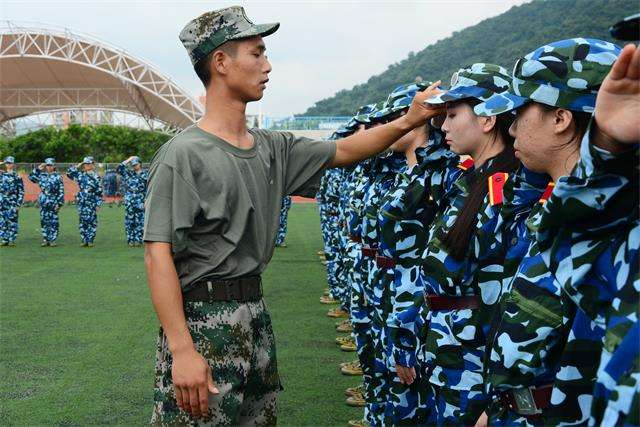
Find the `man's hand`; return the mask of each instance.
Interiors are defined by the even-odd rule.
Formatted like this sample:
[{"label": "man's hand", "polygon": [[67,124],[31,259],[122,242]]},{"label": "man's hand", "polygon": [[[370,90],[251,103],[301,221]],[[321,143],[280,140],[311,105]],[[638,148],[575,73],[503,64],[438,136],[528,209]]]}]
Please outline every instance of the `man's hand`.
[{"label": "man's hand", "polygon": [[430,98],[437,95],[443,91],[437,88],[441,81],[437,81],[423,91],[416,94],[409,109],[403,118],[411,129],[424,124],[434,117],[442,114],[445,110],[443,104],[431,105],[426,103],[425,101]]},{"label": "man's hand", "polygon": [[213,382],[211,369],[204,358],[192,347],[181,351],[177,351],[173,353],[172,377],[178,406],[195,417],[207,416],[208,411],[208,399],[209,393],[216,394],[220,393]]},{"label": "man's hand", "polygon": [[595,119],[597,126],[597,131],[602,135],[596,135],[596,144],[606,149],[612,149],[611,144],[631,144],[640,142],[640,126],[638,122],[640,115],[640,49],[631,44],[624,47],[618,59],[603,82],[597,96],[595,111]]},{"label": "man's hand", "polygon": [[396,364],[396,370],[399,378],[403,384],[410,385],[413,383],[416,377],[415,368],[413,367],[409,368],[398,364]]},{"label": "man's hand", "polygon": [[37,169],[41,171],[44,170],[45,166],[45,165],[46,164],[42,163],[38,165],[37,168]]}]

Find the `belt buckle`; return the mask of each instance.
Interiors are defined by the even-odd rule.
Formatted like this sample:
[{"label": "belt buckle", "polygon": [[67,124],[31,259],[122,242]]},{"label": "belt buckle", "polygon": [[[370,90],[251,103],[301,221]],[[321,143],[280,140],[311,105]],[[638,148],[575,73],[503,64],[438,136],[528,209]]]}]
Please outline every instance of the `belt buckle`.
[{"label": "belt buckle", "polygon": [[542,410],[537,407],[532,391],[532,387],[527,387],[525,388],[518,388],[512,390],[513,399],[516,407],[516,412],[522,415],[537,415],[542,413]]},{"label": "belt buckle", "polygon": [[207,289],[207,294],[209,304],[214,302],[213,283],[210,281],[206,281]]}]

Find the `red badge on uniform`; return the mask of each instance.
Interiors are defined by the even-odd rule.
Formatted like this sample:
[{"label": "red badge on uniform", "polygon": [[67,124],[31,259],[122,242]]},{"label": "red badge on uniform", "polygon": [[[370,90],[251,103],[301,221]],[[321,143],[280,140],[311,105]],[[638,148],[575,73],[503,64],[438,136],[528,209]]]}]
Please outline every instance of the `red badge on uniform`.
[{"label": "red badge on uniform", "polygon": [[462,162],[458,165],[458,168],[462,169],[464,172],[474,166],[474,162],[472,158],[468,158]]},{"label": "red badge on uniform", "polygon": [[492,206],[498,205],[503,203],[503,189],[504,185],[508,178],[508,173],[495,173],[489,177],[488,188],[489,186],[489,199]]},{"label": "red badge on uniform", "polygon": [[548,200],[552,193],[555,186],[554,182],[550,182],[540,198],[539,203],[544,204]]}]

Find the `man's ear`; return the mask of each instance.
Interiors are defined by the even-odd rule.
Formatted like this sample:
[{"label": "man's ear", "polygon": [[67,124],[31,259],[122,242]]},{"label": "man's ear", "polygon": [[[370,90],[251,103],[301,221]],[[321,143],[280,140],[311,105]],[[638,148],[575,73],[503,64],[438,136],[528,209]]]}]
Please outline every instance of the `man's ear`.
[{"label": "man's ear", "polygon": [[573,118],[573,114],[570,110],[559,108],[554,111],[554,133],[561,134],[565,132],[570,128]]},{"label": "man's ear", "polygon": [[218,74],[225,75],[228,71],[230,56],[222,50],[216,50],[212,55],[210,64],[212,75],[214,70]]}]

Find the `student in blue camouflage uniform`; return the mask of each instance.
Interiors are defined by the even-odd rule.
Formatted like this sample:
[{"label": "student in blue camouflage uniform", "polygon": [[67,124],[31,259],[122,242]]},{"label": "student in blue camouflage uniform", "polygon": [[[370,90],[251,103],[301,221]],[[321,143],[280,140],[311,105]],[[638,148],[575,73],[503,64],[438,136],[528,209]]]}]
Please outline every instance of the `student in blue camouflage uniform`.
[{"label": "student in blue camouflage uniform", "polygon": [[[357,166],[351,166],[338,169],[337,182],[337,192],[338,196],[337,205],[337,234],[336,239],[338,244],[335,252],[334,261],[336,287],[331,294],[333,301],[320,301],[326,303],[338,303],[339,307],[330,310],[327,315],[334,318],[348,318],[350,307],[350,294],[348,276],[352,269],[353,261],[349,256],[349,238],[347,224],[349,196],[354,183],[354,173],[357,169]],[[357,123],[353,120],[347,125],[341,128],[336,132],[339,139],[346,137],[354,133],[357,127]]]},{"label": "student in blue camouflage uniform", "polygon": [[396,425],[414,425],[433,424],[435,417],[433,395],[428,381],[424,381],[424,375],[416,375],[416,351],[420,346],[420,320],[419,311],[424,291],[420,277],[421,256],[426,246],[426,229],[433,219],[440,205],[446,205],[445,189],[449,188],[463,169],[457,167],[460,158],[449,150],[439,129],[431,126],[428,146],[416,150],[416,165],[405,174],[401,175],[401,181],[383,204],[379,213],[380,235],[379,255],[376,260],[378,265],[387,269],[392,276],[389,286],[389,303],[391,310],[387,319],[388,340],[387,351],[390,361],[394,362],[396,375],[392,376],[386,413],[386,422]]},{"label": "student in blue camouflage uniform", "polygon": [[[142,241],[144,221],[144,205],[147,187],[148,175],[148,171],[143,169],[139,157],[132,156],[127,159],[118,165],[116,171],[121,177],[121,184],[124,190],[125,219],[124,222],[127,242],[130,247],[138,246],[142,246]],[[127,168],[129,164],[133,169]]]},{"label": "student in blue camouflage uniform", "polygon": [[499,267],[503,261],[491,258],[486,252],[476,249],[492,245],[498,209],[488,199],[492,189],[489,182],[496,173],[503,178],[518,169],[519,163],[515,157],[508,129],[511,123],[510,115],[477,116],[473,108],[481,109],[510,87],[510,76],[504,68],[492,64],[478,63],[460,70],[453,76],[450,90],[427,101],[434,104],[446,103],[446,118],[442,127],[447,142],[456,154],[472,156],[474,163],[455,182],[448,197],[449,203],[436,217],[429,228],[427,245],[423,255],[422,267],[427,317],[424,322],[425,336],[418,360],[434,391],[436,423],[440,425],[469,424],[475,422],[484,409],[487,399],[483,389],[482,366],[486,336],[485,314],[496,301],[492,283],[481,275],[482,269]]},{"label": "student in blue camouflage uniform", "polygon": [[[542,199],[543,208],[531,212],[522,241],[530,243],[513,279],[505,274],[500,312],[487,361],[486,381],[494,399],[488,410],[491,423],[568,424],[586,424],[590,415],[594,381],[605,331],[604,326],[575,307],[557,273],[549,262],[555,257],[547,253],[540,237],[575,232],[569,241],[585,232],[585,207],[595,202],[599,206],[604,199],[575,179],[575,173],[569,176],[580,155],[578,144],[586,130],[595,105],[597,90],[618,54],[619,48],[611,43],[590,39],[570,39],[548,44],[532,52],[517,62],[513,72],[513,85],[509,92],[487,107],[492,113],[517,110],[517,117],[511,130],[516,139],[516,148],[525,166],[531,170],[549,174],[556,184],[547,191]],[[592,258],[579,256],[579,244],[569,252],[557,244],[560,254],[576,256],[577,264],[571,266],[570,276],[591,285],[606,282],[606,274],[597,273],[582,281],[585,261],[591,266]],[[559,209],[558,196],[573,186],[586,194],[586,205]],[[582,150],[583,161],[588,161],[587,150]]]},{"label": "student in blue camouflage uniform", "polygon": [[[387,278],[376,265],[376,258],[378,243],[378,213],[382,200],[387,192],[394,186],[397,176],[406,169],[407,163],[406,151],[410,151],[409,157],[413,157],[416,139],[423,138],[419,143],[424,144],[426,137],[418,131],[413,131],[395,143],[388,152],[380,155],[372,162],[369,183],[363,194],[363,212],[360,226],[362,242],[362,277],[360,285],[362,297],[369,317],[368,332],[370,339],[369,345],[372,352],[372,374],[368,388],[366,419],[372,425],[379,425],[385,423],[385,414],[388,398],[390,372],[385,347],[385,322],[386,315],[385,302]],[[413,84],[397,86],[389,96],[383,107],[371,114],[370,119],[373,123],[385,123],[402,115],[417,92],[425,87]]]},{"label": "student in blue camouflage uniform", "polygon": [[0,170],[0,246],[15,246],[15,242],[18,232],[18,215],[21,204],[22,206],[24,195],[24,184],[21,177],[14,171],[15,161],[14,156],[7,156],[0,165],[5,164],[6,171]]},{"label": "student in blue camouflage uniform", "polygon": [[[83,247],[93,247],[98,223],[97,216],[97,212],[102,203],[102,186],[100,178],[94,169],[94,161],[92,157],[88,156],[83,159],[83,162],[71,167],[67,171],[67,176],[71,179],[76,181],[79,187],[79,191],[76,195],[76,200],[79,216],[79,231]],[[82,171],[78,170],[82,166]]]},{"label": "student in blue camouflage uniform", "polygon": [[59,224],[58,212],[64,203],[64,185],[62,176],[56,171],[54,158],[47,158],[44,163],[33,169],[29,176],[29,180],[39,186],[41,191],[38,197],[38,203],[40,207],[40,214],[41,230],[43,237],[43,241],[41,246],[57,246],[56,240],[58,236]]},{"label": "student in blue camouflage uniform", "polygon": [[286,247],[285,239],[287,230],[288,213],[292,203],[291,196],[285,196],[282,201],[282,204],[280,212],[279,225],[278,234],[276,240],[276,247]]},{"label": "student in blue camouflage uniform", "polygon": [[[320,192],[321,196],[320,203],[321,222],[324,252],[326,261],[327,280],[329,291],[328,297],[339,300],[340,296],[339,285],[336,274],[339,251],[339,237],[340,239],[338,208],[339,200],[339,187],[341,172],[340,168],[333,168],[326,171],[321,181]],[[335,135],[331,139],[337,139]]]}]

